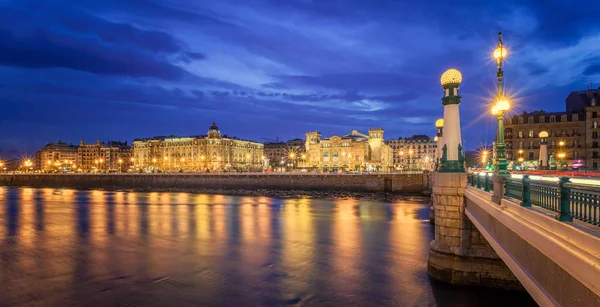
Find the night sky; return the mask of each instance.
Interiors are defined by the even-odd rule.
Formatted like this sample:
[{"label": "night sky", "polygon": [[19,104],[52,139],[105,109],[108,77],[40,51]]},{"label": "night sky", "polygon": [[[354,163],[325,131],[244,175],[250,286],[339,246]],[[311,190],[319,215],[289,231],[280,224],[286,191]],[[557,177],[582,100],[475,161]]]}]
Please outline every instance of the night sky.
[{"label": "night sky", "polygon": [[0,1],[0,156],[17,156],[34,151],[49,141],[131,140],[156,135],[203,135],[214,120],[225,134],[253,140],[303,138],[306,131],[319,130],[325,135],[344,134],[353,128],[366,132],[368,127],[384,127],[386,139],[421,133],[435,135],[434,121],[442,116],[440,76],[447,68],[458,68],[463,74],[461,116],[466,149],[471,149],[492,141],[497,126],[488,111],[495,88],[495,65],[490,56],[497,43],[497,32],[502,31],[509,53],[505,68],[506,86],[515,98],[513,113],[544,108],[549,111],[564,111],[564,99],[570,91],[600,86],[600,7],[596,1],[489,1],[307,0],[80,0]]}]

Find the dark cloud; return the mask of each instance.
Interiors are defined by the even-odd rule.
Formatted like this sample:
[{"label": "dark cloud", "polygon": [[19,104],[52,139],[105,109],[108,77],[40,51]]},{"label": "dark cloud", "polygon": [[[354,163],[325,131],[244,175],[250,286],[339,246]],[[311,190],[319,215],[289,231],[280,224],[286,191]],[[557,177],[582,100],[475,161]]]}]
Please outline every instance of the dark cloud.
[{"label": "dark cloud", "polygon": [[586,76],[599,75],[600,75],[600,63],[595,63],[597,64],[588,65],[582,73],[582,75]]},{"label": "dark cloud", "polygon": [[71,0],[17,0],[0,3],[0,73],[3,77],[0,95],[6,105],[0,123],[0,148],[10,146],[16,137],[39,144],[52,137],[72,140],[118,137],[129,138],[159,134],[203,134],[211,121],[216,120],[228,134],[258,140],[262,137],[302,137],[304,131],[318,129],[327,135],[344,133],[353,128],[365,130],[373,126],[384,126],[387,137],[408,136],[415,133],[433,134],[433,121],[442,116],[440,74],[447,68],[457,68],[463,72],[461,113],[464,126],[465,144],[477,145],[493,138],[495,122],[487,115],[485,98],[495,89],[495,67],[488,57],[499,31],[503,31],[512,54],[506,66],[506,85],[518,87],[531,81],[518,108],[542,107],[554,112],[562,109],[566,95],[599,74],[600,67],[596,61],[587,57],[571,71],[561,71],[570,84],[554,86],[547,81],[556,71],[542,58],[526,58],[532,50],[577,49],[583,36],[598,33],[600,9],[591,1],[565,2],[556,0],[487,2],[474,0],[417,2],[389,0],[365,1],[355,0],[306,1],[249,0],[245,1]]}]

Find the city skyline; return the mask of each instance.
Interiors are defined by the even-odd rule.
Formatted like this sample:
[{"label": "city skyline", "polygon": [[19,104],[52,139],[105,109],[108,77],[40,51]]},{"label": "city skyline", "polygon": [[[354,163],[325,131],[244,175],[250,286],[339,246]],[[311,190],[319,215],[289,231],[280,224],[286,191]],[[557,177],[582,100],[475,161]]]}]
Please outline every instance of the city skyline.
[{"label": "city skyline", "polygon": [[495,122],[488,109],[495,90],[495,66],[491,58],[497,32],[502,30],[509,53],[505,68],[507,89],[517,97],[511,115],[526,110],[558,111],[563,109],[565,97],[572,91],[586,89],[590,82],[600,83],[600,63],[594,51],[600,49],[600,37],[592,2],[563,5],[556,2],[526,5],[511,1],[500,4],[440,2],[435,4],[436,10],[425,4],[403,4],[396,1],[354,2],[335,2],[221,1],[177,2],[85,1],[54,1],[52,5],[30,1],[7,1],[0,5],[0,13],[7,22],[1,26],[2,44],[6,51],[0,58],[0,94],[4,105],[0,125],[0,156],[31,153],[49,141],[132,139],[157,135],[192,135],[204,132],[207,123],[216,121],[237,137],[261,141],[265,138],[288,140],[317,129],[328,135],[356,129],[364,131],[373,126],[383,126],[389,135],[435,134],[434,121],[442,116],[440,74],[451,66],[463,72],[461,116],[466,149],[470,150],[493,141]]}]

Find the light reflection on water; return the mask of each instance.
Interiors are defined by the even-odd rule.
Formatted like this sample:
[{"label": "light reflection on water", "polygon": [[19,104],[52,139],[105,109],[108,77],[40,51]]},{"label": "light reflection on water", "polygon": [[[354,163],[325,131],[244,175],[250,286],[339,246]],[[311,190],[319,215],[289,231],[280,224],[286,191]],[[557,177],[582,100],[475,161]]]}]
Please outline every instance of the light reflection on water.
[{"label": "light reflection on water", "polygon": [[517,304],[533,304],[528,295],[469,288],[452,287],[429,280],[426,271],[428,247],[432,237],[427,200],[418,198],[394,203],[355,200],[273,199],[265,197],[239,197],[177,193],[146,193],[15,188],[0,187],[0,302],[7,305],[28,306],[32,304],[106,306],[133,304],[143,306],[277,306],[282,305],[321,306],[467,306]]}]

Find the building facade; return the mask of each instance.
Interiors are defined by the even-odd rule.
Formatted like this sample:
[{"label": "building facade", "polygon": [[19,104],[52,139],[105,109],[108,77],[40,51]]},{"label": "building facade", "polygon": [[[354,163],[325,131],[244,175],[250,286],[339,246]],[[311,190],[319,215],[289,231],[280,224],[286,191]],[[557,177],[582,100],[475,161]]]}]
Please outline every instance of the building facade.
[{"label": "building facade", "polygon": [[44,146],[36,152],[33,163],[36,170],[47,172],[73,172],[77,167],[77,146],[60,141],[57,143],[50,143]]},{"label": "building facade", "polygon": [[146,139],[138,139],[134,140],[132,149],[133,153],[134,168],[138,171],[150,172],[155,171],[175,172],[180,171],[253,171],[262,170],[264,158],[264,148],[263,144],[222,135],[217,125],[213,123],[209,129],[207,135],[184,137],[157,137]]},{"label": "building facade", "polygon": [[77,160],[78,170],[82,172],[106,172],[112,170],[123,172],[127,170],[131,164],[131,149],[127,142],[114,141],[102,142],[98,140],[94,143],[86,143],[81,139],[77,152]]},{"label": "building facade", "polygon": [[396,170],[402,170],[409,169],[413,170],[434,169],[436,161],[436,153],[437,145],[434,139],[426,135],[413,135],[412,137],[404,138],[400,138],[396,140],[389,140],[388,145],[392,148],[394,153],[393,158],[393,165]]},{"label": "building facade", "polygon": [[384,130],[380,128],[371,128],[367,135],[355,130],[341,137],[335,135],[331,137],[322,139],[320,132],[307,132],[305,142],[305,158],[301,163],[301,167],[317,171],[341,171],[345,170],[350,171],[391,171],[393,168],[393,149],[384,142]]},{"label": "building facade", "polygon": [[296,165],[306,159],[305,141],[301,139],[293,139],[286,142],[272,142],[264,144],[264,156],[268,159],[268,163],[273,167],[286,166],[291,163]]},{"label": "building facade", "polygon": [[597,103],[600,99],[600,88],[573,92],[566,98],[566,112],[548,112],[543,111],[527,112],[505,119],[505,139],[507,154],[507,160],[512,161],[513,165],[526,169],[538,168],[540,164],[540,145],[542,140],[539,136],[542,131],[548,132],[547,151],[549,168],[553,169],[560,168],[598,170],[600,165],[600,107]]}]

